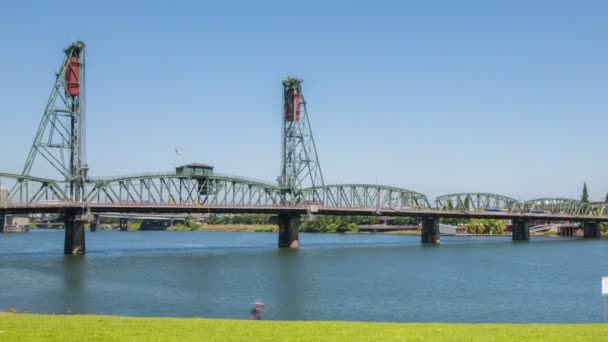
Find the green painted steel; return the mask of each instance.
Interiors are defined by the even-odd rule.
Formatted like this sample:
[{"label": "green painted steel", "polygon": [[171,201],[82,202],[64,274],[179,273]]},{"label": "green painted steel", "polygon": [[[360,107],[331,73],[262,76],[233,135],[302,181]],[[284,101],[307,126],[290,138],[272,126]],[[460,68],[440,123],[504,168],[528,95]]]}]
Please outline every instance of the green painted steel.
[{"label": "green painted steel", "polygon": [[308,113],[301,85],[302,80],[294,77],[290,77],[283,80],[283,110],[282,121],[283,125],[282,140],[281,171],[278,182],[283,194],[282,198],[288,203],[294,203],[300,201],[301,189],[305,187],[323,186],[324,182]]},{"label": "green painted steel", "polygon": [[437,197],[435,201],[435,208],[444,210],[485,211],[491,210],[508,211],[516,211],[521,209],[521,203],[517,200],[510,197],[497,194],[487,193],[460,193],[456,194],[450,194]]},{"label": "green painted steel", "polygon": [[14,204],[32,204],[42,202],[71,202],[71,198],[65,190],[68,185],[64,182],[59,182],[55,180],[24,175],[4,173],[0,173],[0,191],[6,191],[6,193],[0,196],[0,205]]},{"label": "green painted steel", "polygon": [[303,198],[302,203],[317,204],[325,208],[374,208],[378,210],[427,209],[431,207],[425,195],[420,193],[405,189],[388,186],[368,184],[336,184],[302,189]]},{"label": "green painted steel", "polygon": [[240,207],[279,205],[281,201],[279,188],[273,185],[232,176],[227,176],[215,174],[210,176],[195,176],[171,173],[121,177],[110,179],[92,179],[86,184],[85,191],[86,195],[85,199],[87,203],[138,204],[154,204],[158,205],[175,204],[208,205],[216,205]]},{"label": "green painted steel", "polygon": [[[530,212],[543,212],[556,213],[568,215],[585,215],[592,214],[593,209],[591,204],[585,203],[575,199],[561,198],[542,198],[525,201],[524,204],[524,210]],[[602,206],[597,207],[602,209]]]},{"label": "green painted steel", "polygon": [[[82,156],[84,141],[83,131],[85,114],[84,109],[85,79],[84,75],[85,69],[85,56],[84,52],[85,44],[78,40],[64,50],[64,57],[57,73],[55,81],[23,170],[22,175],[29,176],[36,160],[40,156],[48,162],[68,184],[67,190],[71,200],[78,202],[82,197],[82,191],[86,176],[87,168]],[[68,88],[66,72],[72,72],[71,65],[75,60],[78,64],[78,95],[70,95]]]},{"label": "green painted steel", "polygon": [[[110,204],[140,206],[158,205],[165,208],[172,205],[231,208],[238,209],[274,208],[308,210],[312,213],[321,208],[333,213],[345,208],[343,214],[354,212],[381,213],[394,212],[444,216],[492,212],[520,214],[551,214],[575,217],[595,217],[608,218],[608,203],[591,204],[568,198],[545,198],[521,202],[511,197],[488,193],[463,193],[438,196],[432,206],[424,194],[402,188],[373,184],[325,184],[322,173],[301,85],[303,80],[291,77],[283,81],[283,118],[281,172],[277,184],[213,173],[210,166],[196,164],[171,172],[144,174],[107,178],[88,178],[84,155],[84,70],[84,42],[74,42],[66,50],[22,174],[0,173],[0,206],[35,206],[39,204],[52,205],[65,203],[86,210],[87,206]],[[30,176],[36,160],[40,155],[58,174],[57,180]],[[74,60],[78,60],[78,91],[72,89],[66,80],[66,69],[75,67]]]}]

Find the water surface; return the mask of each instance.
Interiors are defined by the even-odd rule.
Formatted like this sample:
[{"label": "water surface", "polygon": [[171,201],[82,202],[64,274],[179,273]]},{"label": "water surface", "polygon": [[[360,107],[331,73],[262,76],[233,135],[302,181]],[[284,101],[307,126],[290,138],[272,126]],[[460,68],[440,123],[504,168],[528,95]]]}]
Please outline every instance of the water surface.
[{"label": "water surface", "polygon": [[130,232],[106,231],[87,233],[87,256],[63,256],[63,231],[38,230],[25,234],[0,234],[0,311],[14,307],[27,312],[109,314],[113,315],[246,318],[251,304],[258,299],[266,303],[264,319],[453,322],[599,322],[604,320],[600,278],[608,273],[608,240],[533,237],[532,241],[515,243],[508,237],[442,237],[440,246],[421,245],[418,236],[371,234],[300,234],[300,250],[277,250],[277,233],[203,232]]}]

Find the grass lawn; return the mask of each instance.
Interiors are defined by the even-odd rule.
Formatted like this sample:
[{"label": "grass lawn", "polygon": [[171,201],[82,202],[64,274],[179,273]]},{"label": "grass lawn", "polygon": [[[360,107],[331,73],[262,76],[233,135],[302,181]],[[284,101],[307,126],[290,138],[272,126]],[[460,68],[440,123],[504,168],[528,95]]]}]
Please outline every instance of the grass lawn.
[{"label": "grass lawn", "polygon": [[407,340],[422,341],[514,341],[525,340],[548,341],[577,341],[608,340],[608,324],[456,324],[414,323],[321,322],[259,321],[186,318],[144,318],[88,315],[43,315],[0,313],[0,341],[89,341],[93,340],[106,341],[250,341],[254,340],[281,341],[399,341]]}]

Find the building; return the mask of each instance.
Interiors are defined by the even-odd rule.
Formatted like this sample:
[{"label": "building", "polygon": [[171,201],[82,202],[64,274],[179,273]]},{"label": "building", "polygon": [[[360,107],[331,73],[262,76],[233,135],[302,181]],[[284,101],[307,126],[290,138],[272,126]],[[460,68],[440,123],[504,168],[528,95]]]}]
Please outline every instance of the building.
[{"label": "building", "polygon": [[207,177],[213,175],[213,166],[207,164],[197,163],[192,163],[185,165],[176,167],[176,175],[185,175],[195,177]]},{"label": "building", "polygon": [[25,214],[6,214],[4,220],[5,218],[5,223],[4,227],[8,228],[9,227],[28,227],[31,222],[29,215]]}]

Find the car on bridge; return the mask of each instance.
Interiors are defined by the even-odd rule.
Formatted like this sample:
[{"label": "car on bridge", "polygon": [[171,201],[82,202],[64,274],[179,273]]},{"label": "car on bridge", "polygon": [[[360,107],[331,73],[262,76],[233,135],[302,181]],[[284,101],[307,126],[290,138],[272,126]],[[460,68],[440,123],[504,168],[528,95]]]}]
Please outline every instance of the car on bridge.
[{"label": "car on bridge", "polygon": [[543,210],[537,209],[533,209],[528,212],[534,214],[538,214],[547,213]]}]

